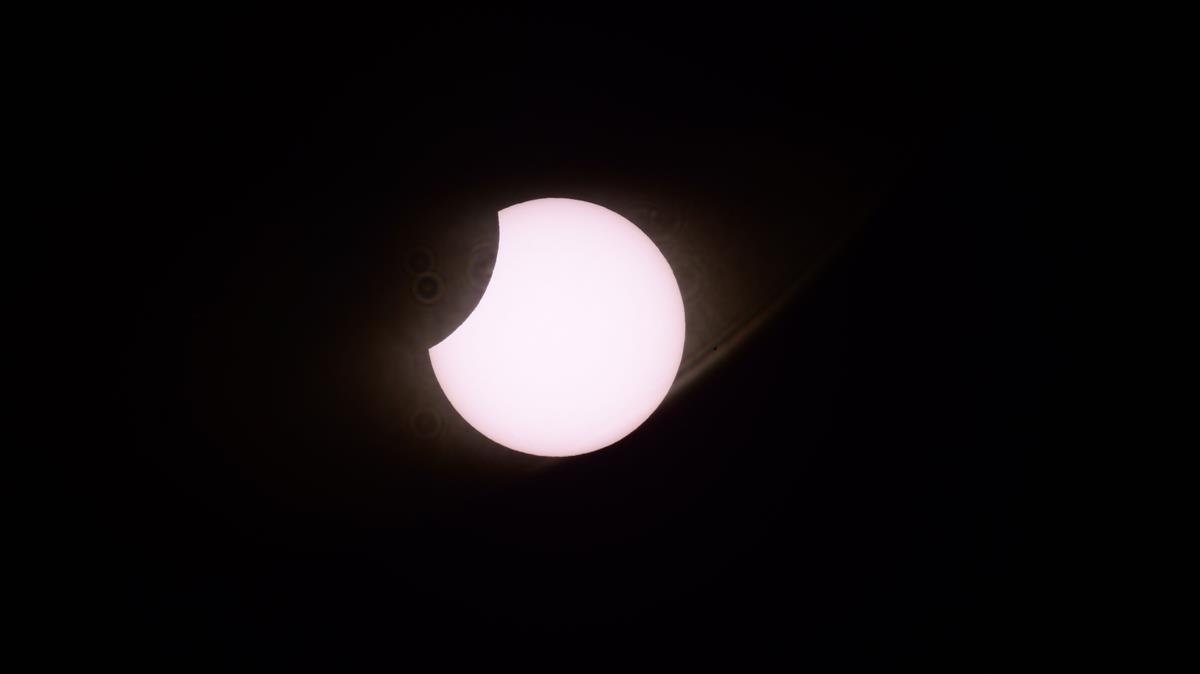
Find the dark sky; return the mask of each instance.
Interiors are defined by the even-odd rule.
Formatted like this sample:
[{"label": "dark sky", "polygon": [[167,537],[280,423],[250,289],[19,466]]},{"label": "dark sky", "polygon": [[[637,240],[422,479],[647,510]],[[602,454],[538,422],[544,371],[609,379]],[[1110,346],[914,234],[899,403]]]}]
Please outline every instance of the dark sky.
[{"label": "dark sky", "polygon": [[[81,246],[98,269],[81,289],[82,311],[106,357],[87,387],[105,413],[86,440],[86,588],[69,623],[96,638],[98,653],[168,672],[187,665],[210,669],[416,669],[429,658],[485,664],[650,659],[679,669],[723,656],[817,670],[892,671],[914,667],[974,671],[1017,670],[1045,645],[1052,616],[1037,549],[1035,492],[1042,458],[1057,440],[1051,423],[1064,367],[1055,325],[1063,320],[1055,260],[1070,241],[1045,219],[1037,34],[1012,17],[911,15],[869,7],[813,8],[791,14],[624,12],[600,6],[546,14],[458,11],[348,17],[314,11],[133,15],[66,61],[76,63],[82,107],[59,113],[80,131],[78,174],[98,178],[85,195],[97,215]],[[481,202],[629,186],[781,212],[812,184],[787,172],[800,163],[813,175],[849,176],[838,199],[878,194],[845,248],[770,321],[626,440],[591,456],[500,471],[377,469],[390,453],[415,457],[434,450],[413,437],[388,435],[353,410],[372,403],[352,381],[333,391],[303,372],[338,348],[364,304],[384,227],[413,227],[377,217],[398,203],[479,210]],[[746,219],[744,236],[771,241],[795,223]],[[748,143],[771,147],[769,154],[741,153]]]}]

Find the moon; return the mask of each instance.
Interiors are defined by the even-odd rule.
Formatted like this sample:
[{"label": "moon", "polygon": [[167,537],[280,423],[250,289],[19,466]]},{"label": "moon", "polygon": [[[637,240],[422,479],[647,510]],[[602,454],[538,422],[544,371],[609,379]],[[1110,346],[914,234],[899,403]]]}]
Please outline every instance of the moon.
[{"label": "moon", "polygon": [[436,378],[454,409],[477,431],[504,447],[535,456],[561,457],[583,454],[612,445],[638,428],[663,401],[678,372],[683,352],[685,325],[683,299],[670,265],[652,241],[636,225],[615,212],[589,202],[562,198],[543,198],[517,204],[499,211],[499,243],[492,277],[477,307],[454,332],[428,351]]}]

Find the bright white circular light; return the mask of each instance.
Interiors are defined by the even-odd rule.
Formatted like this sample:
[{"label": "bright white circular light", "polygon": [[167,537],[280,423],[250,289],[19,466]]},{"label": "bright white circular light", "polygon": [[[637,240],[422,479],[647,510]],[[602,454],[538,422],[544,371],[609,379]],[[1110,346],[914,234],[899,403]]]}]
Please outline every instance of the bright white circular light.
[{"label": "bright white circular light", "polygon": [[684,339],[684,308],[676,279],[661,252],[639,228],[621,216],[598,205],[571,199],[547,198],[517,204],[499,212],[499,244],[492,278],[478,306],[456,331],[429,351],[434,372],[449,401],[472,427],[501,445],[521,452],[543,456],[570,456],[598,450],[623,438],[642,424],[664,399],[680,366]]}]

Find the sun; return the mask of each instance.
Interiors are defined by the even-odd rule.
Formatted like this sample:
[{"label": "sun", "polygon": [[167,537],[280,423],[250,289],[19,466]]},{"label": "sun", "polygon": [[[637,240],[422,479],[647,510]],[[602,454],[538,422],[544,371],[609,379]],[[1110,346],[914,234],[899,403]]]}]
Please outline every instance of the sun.
[{"label": "sun", "polygon": [[678,371],[684,346],[685,322],[683,301],[674,274],[661,252],[639,228],[621,215],[595,204],[573,199],[545,198],[514,205],[499,211],[499,243],[493,275],[476,309],[450,336],[429,350],[435,376],[453,407],[476,430],[505,447],[529,454],[560,457],[591,452],[613,444],[638,428],[663,401]]}]

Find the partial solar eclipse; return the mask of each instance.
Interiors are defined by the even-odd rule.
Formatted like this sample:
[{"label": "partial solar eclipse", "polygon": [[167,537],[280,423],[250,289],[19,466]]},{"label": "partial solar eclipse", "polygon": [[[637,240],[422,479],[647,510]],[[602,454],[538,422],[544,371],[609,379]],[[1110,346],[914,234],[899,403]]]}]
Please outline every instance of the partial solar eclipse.
[{"label": "partial solar eclipse", "polygon": [[595,204],[572,199],[546,198],[513,205],[499,212],[499,244],[492,277],[476,309],[450,336],[429,350],[435,376],[454,409],[476,430],[502,446],[532,455],[559,457],[588,453],[613,444],[639,427],[663,401],[680,367],[686,327],[682,297],[672,269],[656,246],[638,227],[620,215]]}]

